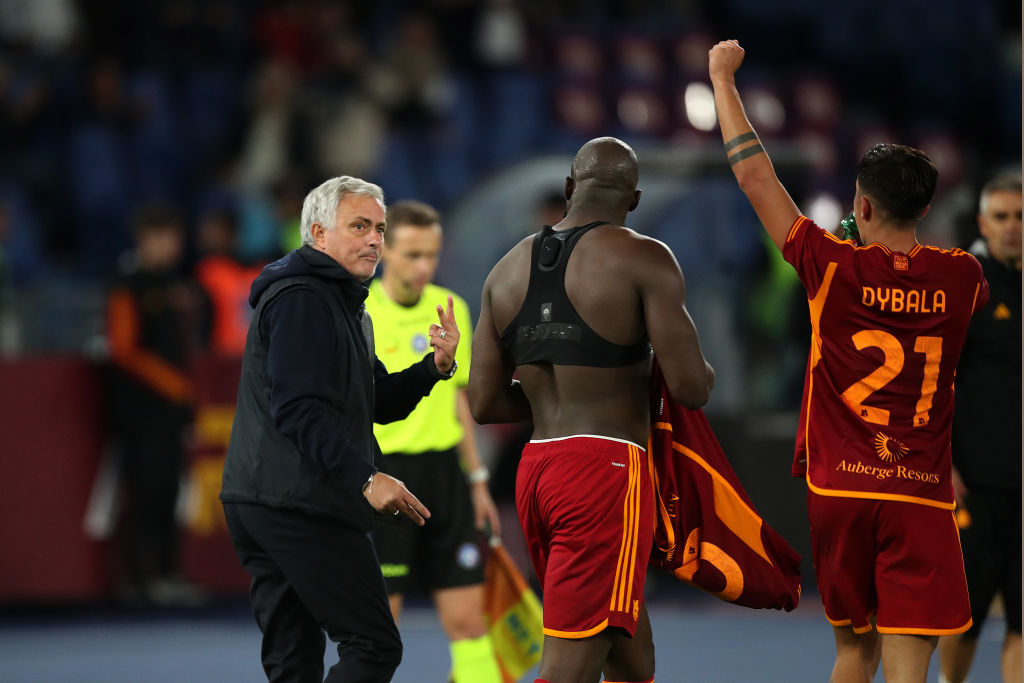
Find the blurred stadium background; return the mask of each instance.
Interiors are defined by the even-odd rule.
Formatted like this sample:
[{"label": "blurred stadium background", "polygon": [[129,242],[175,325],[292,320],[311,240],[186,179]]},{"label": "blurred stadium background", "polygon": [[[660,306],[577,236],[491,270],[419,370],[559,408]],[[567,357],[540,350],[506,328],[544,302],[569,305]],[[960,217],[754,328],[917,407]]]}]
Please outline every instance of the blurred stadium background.
[{"label": "blurred stadium background", "polygon": [[[717,39],[737,38],[748,52],[738,80],[749,111],[784,181],[803,211],[823,226],[835,225],[850,209],[856,160],[871,143],[894,140],[926,149],[940,168],[940,185],[934,207],[922,224],[924,242],[964,247],[974,239],[977,192],[989,176],[1021,165],[1021,5],[1011,0],[872,0],[839,3],[795,0],[0,0],[0,434],[0,680],[133,680],[148,667],[192,650],[194,664],[148,680],[252,680],[258,678],[258,636],[244,605],[244,581],[225,542],[216,501],[217,469],[230,423],[235,364],[196,345],[194,377],[201,388],[182,508],[184,570],[213,600],[205,609],[154,613],[118,603],[106,422],[102,383],[109,355],[103,316],[108,283],[132,259],[130,218],[138,207],[155,200],[177,207],[189,231],[186,272],[200,259],[199,226],[217,216],[237,225],[239,260],[258,265],[297,245],[298,211],[306,191],[330,175],[354,174],[382,185],[389,201],[414,197],[441,208],[447,235],[438,280],[466,297],[476,315],[483,278],[500,254],[547,219],[577,147],[594,135],[620,136],[638,150],[644,198],[630,225],[671,245],[688,279],[688,304],[719,382],[706,410],[761,513],[805,555],[809,554],[802,483],[787,476],[809,331],[800,285],[768,244],[725,164],[706,73],[706,52]],[[729,608],[722,614],[694,592],[655,579],[651,591],[661,662],[667,680],[736,681],[735,660],[769,680],[822,680],[831,662],[832,647],[805,561],[805,604],[779,621]],[[447,666],[443,640],[427,610],[410,616],[404,680],[442,680]],[[509,501],[508,429],[480,430],[499,500]],[[791,667],[806,648],[815,652],[788,677],[756,660],[774,658]],[[95,649],[121,654],[138,647],[139,657],[82,655]],[[985,680],[985,652],[995,641],[983,644],[975,680]]]}]

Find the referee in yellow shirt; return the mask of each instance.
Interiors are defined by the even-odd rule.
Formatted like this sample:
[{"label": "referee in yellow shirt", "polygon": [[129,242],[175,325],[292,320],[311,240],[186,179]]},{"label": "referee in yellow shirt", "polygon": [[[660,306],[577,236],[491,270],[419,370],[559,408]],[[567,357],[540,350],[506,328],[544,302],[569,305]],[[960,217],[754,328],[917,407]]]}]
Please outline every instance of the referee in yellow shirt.
[{"label": "referee in yellow shirt", "polygon": [[458,329],[467,331],[456,353],[457,366],[453,381],[438,383],[405,420],[373,428],[383,454],[377,463],[380,469],[404,482],[433,513],[425,527],[387,521],[376,521],[373,534],[389,594],[392,613],[397,624],[405,595],[410,588],[423,587],[431,592],[450,645],[454,683],[502,683],[483,613],[483,564],[478,542],[479,532],[488,524],[495,535],[500,531],[497,511],[487,486],[488,472],[479,459],[466,395],[471,353],[469,341],[473,327],[465,301],[449,290],[432,284],[441,251],[442,231],[438,212],[423,202],[401,201],[388,208],[382,276],[371,283],[366,305],[374,325],[377,355],[386,367],[403,367],[420,359],[429,347],[424,331],[437,319],[436,304],[453,296]]}]

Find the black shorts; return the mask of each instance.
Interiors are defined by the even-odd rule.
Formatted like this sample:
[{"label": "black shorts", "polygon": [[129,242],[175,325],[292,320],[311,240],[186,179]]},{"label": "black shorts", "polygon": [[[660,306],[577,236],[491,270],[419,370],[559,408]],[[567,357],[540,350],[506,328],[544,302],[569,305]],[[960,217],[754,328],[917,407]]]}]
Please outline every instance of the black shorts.
[{"label": "black shorts", "polygon": [[1021,582],[1022,572],[1021,547],[1021,492],[974,488],[969,492],[958,515],[961,524],[960,535],[972,612],[973,625],[965,637],[977,637],[995,594],[1001,594],[1005,607],[1007,631],[1020,633],[1022,602]]},{"label": "black shorts", "polygon": [[379,457],[376,464],[380,470],[404,482],[405,486],[430,510],[431,516],[422,528],[403,516],[397,524],[391,520],[374,520],[373,537],[389,593],[404,594],[415,588],[430,590],[480,584],[484,582],[482,536],[474,527],[474,516],[469,487],[460,466],[456,449],[446,451],[411,454],[390,454]]}]

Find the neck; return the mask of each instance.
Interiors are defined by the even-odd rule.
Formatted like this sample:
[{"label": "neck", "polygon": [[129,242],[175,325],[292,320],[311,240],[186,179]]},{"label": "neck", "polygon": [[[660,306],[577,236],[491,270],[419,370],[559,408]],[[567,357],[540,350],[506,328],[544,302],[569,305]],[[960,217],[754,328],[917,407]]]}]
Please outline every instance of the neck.
[{"label": "neck", "polygon": [[909,253],[918,243],[916,236],[916,227],[906,228],[897,228],[886,226],[878,226],[875,231],[875,238],[871,241],[882,244],[891,251]]},{"label": "neck", "polygon": [[564,218],[557,225],[567,228],[584,225],[598,221],[604,222],[619,226],[624,225],[627,213],[625,210],[590,205],[577,209],[571,206]]},{"label": "neck", "polygon": [[411,306],[415,304],[419,301],[421,295],[402,286],[397,282],[385,275],[381,280],[381,284],[387,296],[395,302],[404,306]]},{"label": "neck", "polygon": [[1022,257],[1012,257],[1000,258],[992,257],[997,261],[1001,263],[1008,268],[1020,272],[1022,269]]}]

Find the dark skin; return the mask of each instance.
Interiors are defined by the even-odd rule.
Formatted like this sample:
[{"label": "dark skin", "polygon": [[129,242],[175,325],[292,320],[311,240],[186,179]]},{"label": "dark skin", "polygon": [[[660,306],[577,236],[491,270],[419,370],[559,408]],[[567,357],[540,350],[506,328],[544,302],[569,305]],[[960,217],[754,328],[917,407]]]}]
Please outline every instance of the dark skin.
[{"label": "dark skin", "polygon": [[[649,337],[673,397],[686,407],[697,408],[707,402],[715,374],[702,355],[695,327],[685,307],[685,284],[678,264],[666,245],[621,226],[640,200],[637,159],[631,148],[615,138],[599,138],[586,143],[577,154],[564,189],[569,208],[564,219],[553,227],[557,232],[596,221],[608,223],[586,233],[574,248],[566,268],[565,287],[568,298],[585,322],[606,340],[625,346]],[[479,423],[534,421],[534,439],[590,434],[624,439],[646,446],[650,426],[648,398],[651,364],[647,359],[619,369],[543,364],[513,365],[499,337],[523,305],[529,282],[532,236],[512,248],[491,271],[484,286],[480,319],[473,340],[474,357],[468,388],[471,411]],[[641,608],[637,630],[632,639],[615,627],[579,640],[546,636],[539,675],[552,683],[593,683],[603,672],[608,680],[646,680],[654,674],[654,651],[646,608]]]}]

